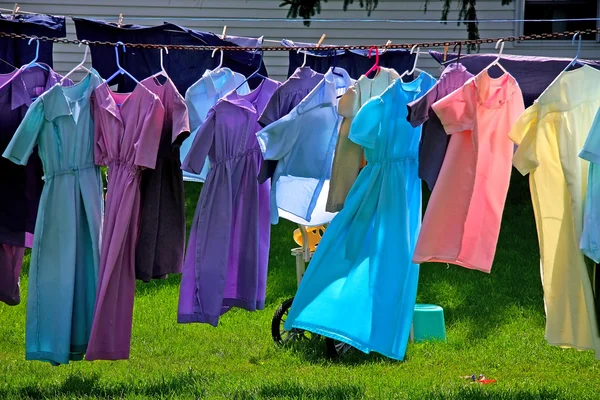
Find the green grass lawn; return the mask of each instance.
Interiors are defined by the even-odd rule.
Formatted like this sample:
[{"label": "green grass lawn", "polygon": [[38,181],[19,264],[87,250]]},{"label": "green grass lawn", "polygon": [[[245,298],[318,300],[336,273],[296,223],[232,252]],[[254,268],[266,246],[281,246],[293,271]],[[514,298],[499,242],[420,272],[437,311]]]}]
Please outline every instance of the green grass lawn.
[{"label": "green grass lawn", "polygon": [[[259,312],[231,311],[222,318],[218,329],[205,325],[180,325],[176,323],[179,277],[147,284],[138,283],[135,304],[131,360],[115,362],[78,362],[56,368],[44,363],[24,360],[25,303],[15,307],[0,306],[0,400],[28,398],[128,398],[330,399],[381,398],[442,399],[600,399],[600,362],[594,360],[593,353],[549,347],[544,339],[544,313],[540,278],[537,239],[527,182],[515,173],[508,199],[499,246],[491,275],[443,264],[424,265],[421,270],[418,302],[440,304],[445,310],[448,342],[409,344],[406,359],[402,362],[356,352],[339,361],[330,361],[325,358],[323,341],[280,348],[271,339],[270,322],[277,305],[296,292],[295,262],[290,253],[294,225],[285,221],[273,227],[266,309]],[[186,184],[188,221],[193,217],[199,189],[196,184]],[[498,380],[497,384],[482,386],[465,382],[460,376],[480,373]],[[27,269],[26,265],[22,282],[24,300],[27,292]]]}]

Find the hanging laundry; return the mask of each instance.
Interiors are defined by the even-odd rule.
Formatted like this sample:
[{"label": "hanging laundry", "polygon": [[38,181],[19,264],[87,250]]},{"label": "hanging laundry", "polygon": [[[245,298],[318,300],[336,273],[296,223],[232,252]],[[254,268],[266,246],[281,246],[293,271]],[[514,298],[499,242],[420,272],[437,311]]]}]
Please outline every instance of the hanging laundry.
[{"label": "hanging laundry", "polygon": [[[368,50],[359,49],[347,50],[327,50],[327,45],[322,45],[323,50],[311,50],[307,51],[307,58],[306,65],[318,72],[325,73],[333,66],[346,70],[350,77],[354,79],[359,79],[362,74],[373,66],[373,59],[368,57]],[[400,71],[410,70],[414,64],[415,56],[405,49],[387,49],[380,52],[380,66]],[[315,46],[315,43],[295,42],[284,38],[281,42],[283,46],[290,47],[289,58],[288,76],[291,76],[295,70],[303,64],[304,60],[304,53],[298,54],[295,47]]]},{"label": "hanging laundry", "polygon": [[360,171],[363,158],[363,150],[361,146],[351,141],[348,136],[353,118],[359,110],[370,98],[381,95],[400,75],[394,70],[381,67],[377,75],[372,80],[363,74],[354,85],[348,89],[339,101],[338,112],[343,118],[338,135],[333,162],[329,192],[326,206],[326,210],[333,213],[341,210],[348,194]]},{"label": "hanging laundry", "polygon": [[44,185],[36,223],[29,275],[26,335],[26,359],[48,361],[54,365],[67,363],[71,360],[81,360],[87,348],[96,294],[99,254],[100,230],[103,210],[101,174],[92,159],[94,151],[94,124],[90,111],[90,95],[101,79],[92,71],[78,85],[67,87],[56,84],[33,103],[3,155],[10,160],[21,165],[26,165],[36,144],[44,167]]},{"label": "hanging laundry", "polygon": [[[179,93],[170,78],[159,74],[145,79],[141,83],[159,98],[165,110],[162,132],[155,169],[144,169],[141,173],[141,210],[138,243],[136,247],[136,278],[146,282],[155,279],[164,279],[170,274],[182,273],[185,242],[185,201],[179,147],[190,133],[188,111],[184,99]],[[162,84],[158,79],[165,79]]]},{"label": "hanging laundry", "polygon": [[363,106],[353,120],[349,136],[350,140],[364,147],[367,164],[360,173],[348,195],[344,207],[327,228],[301,282],[285,325],[285,329],[299,328],[342,341],[366,353],[374,351],[395,359],[403,359],[408,341],[416,297],[419,266],[411,263],[411,257],[419,230],[421,218],[421,183],[418,177],[418,147],[421,128],[412,128],[406,120],[408,104],[430,89],[435,82],[435,78],[421,71],[412,82],[406,83],[398,79],[382,94],[371,99]]},{"label": "hanging laundry", "polygon": [[193,173],[199,173],[208,154],[212,166],[200,196],[189,238],[180,291],[178,318],[179,323],[202,322],[217,326],[219,317],[233,307],[239,307],[251,311],[264,309],[270,235],[269,212],[269,183],[258,184],[257,177],[263,161],[255,134],[260,128],[258,120],[270,98],[281,83],[266,79],[252,92],[244,96],[232,91],[213,107],[196,136],[182,168]]},{"label": "hanging laundry", "polygon": [[334,72],[331,68],[325,75],[324,78],[289,114],[266,127],[256,134],[265,160],[279,160],[271,186],[271,224],[277,224],[279,217],[278,207],[309,222],[325,183],[330,180],[333,155],[341,119],[337,111],[338,96],[342,95],[354,82],[343,68],[336,68]]},{"label": "hanging laundry", "polygon": [[[223,97],[228,93],[236,89],[238,94],[243,95],[248,94],[250,90],[244,75],[235,72],[228,68],[219,68],[215,70],[206,70],[201,79],[192,85],[186,92],[185,99],[189,112],[191,134],[189,138],[182,143],[180,151],[180,158],[183,163],[201,126],[204,122],[210,109]],[[205,181],[210,168],[210,164],[207,158],[199,174],[190,173],[189,171],[183,171],[184,181],[201,182]]]},{"label": "hanging laundry", "polygon": [[108,166],[106,209],[103,225],[101,254],[97,296],[94,311],[94,317],[86,359],[91,361],[100,359],[113,360],[129,358],[136,273],[135,268],[135,250],[139,232],[141,194],[140,190],[143,168],[155,169],[164,123],[165,110],[159,98],[139,82],[131,93],[114,93],[104,81],[93,93],[93,115],[95,123],[95,161],[97,165]]},{"label": "hanging laundry", "polygon": [[0,301],[10,306],[14,306],[20,304],[20,273],[24,256],[25,248],[23,247],[4,244],[0,244]]},{"label": "hanging laundry", "polygon": [[589,165],[583,223],[583,231],[581,236],[580,247],[584,254],[597,264],[600,263],[600,250],[599,246],[600,242],[599,228],[600,218],[599,198],[600,194],[600,107],[597,112],[584,145],[579,156],[590,163]]},{"label": "hanging laundry", "polygon": [[[316,72],[309,67],[299,67],[275,92],[269,101],[264,111],[259,119],[259,124],[264,127],[272,123],[289,114],[323,79],[324,75]],[[274,175],[277,164],[277,160],[264,160],[258,179],[260,183],[264,183]]]},{"label": "hanging laundry", "polygon": [[445,68],[436,84],[423,96],[417,100],[408,104],[408,120],[413,127],[423,125],[419,150],[419,177],[428,184],[429,189],[433,190],[442,166],[450,137],[445,131],[441,121],[431,107],[434,103],[460,88],[473,76],[462,64],[452,63]]},{"label": "hanging laundry", "polygon": [[[525,107],[529,107],[555,79],[564,69],[571,60],[566,58],[557,58],[533,56],[511,55],[502,54],[502,64],[507,71],[509,71],[518,83],[523,95]],[[477,75],[493,61],[496,59],[497,55],[493,54],[469,54],[468,56],[460,57],[460,61],[472,75]],[[444,56],[442,52],[430,50],[429,53],[439,63],[443,62]],[[581,60],[597,69],[600,69],[600,60]],[[454,62],[458,54],[449,53],[447,56],[447,62]]]},{"label": "hanging laundry", "polygon": [[507,72],[500,78],[492,79],[486,69],[468,81],[459,89],[435,103],[432,107],[448,135],[452,135],[438,179],[428,204],[413,259],[414,263],[435,262],[449,263],[490,273],[499,236],[501,220],[510,180],[514,146],[507,134],[524,109],[521,91],[515,79]]},{"label": "hanging laundry", "polygon": [[[241,38],[228,35],[225,41],[213,33],[195,31],[170,23],[154,26],[145,26],[124,24],[119,27],[114,23],[97,20],[73,17],[78,39],[109,41],[113,42],[176,45],[238,46],[237,42],[245,46],[258,47],[262,46],[262,38]],[[164,60],[165,69],[182,95],[197,80],[202,72],[216,67],[220,58],[211,58],[211,51],[192,51],[171,49],[168,56]],[[146,78],[161,68],[159,64],[159,49],[132,48],[120,54],[120,64],[137,78]],[[223,65],[243,75],[248,75],[258,69],[263,76],[267,76],[267,71],[259,56],[250,51],[225,51]],[[114,59],[114,49],[107,46],[93,46],[91,49],[93,66],[98,70],[103,78],[107,79],[117,68]],[[118,91],[129,92],[135,87],[130,80],[117,77],[111,83],[118,83]],[[249,82],[250,87],[255,87],[261,80],[254,79]]]},{"label": "hanging laundry", "polygon": [[589,133],[596,113],[600,106],[600,71],[589,66],[585,66],[574,70],[562,72],[530,108],[526,110],[511,130],[510,137],[519,146],[513,160],[515,167],[524,175],[529,174],[531,193],[540,245],[541,270],[546,316],[546,339],[551,345],[581,349],[596,349],[596,358],[600,359],[600,346],[592,285],[587,262],[579,248],[583,226],[583,204],[587,186],[588,162],[580,159],[578,155]]},{"label": "hanging laundry", "polygon": [[[19,15],[12,15],[0,14],[0,32],[29,35],[33,35],[39,37],[46,36],[50,38],[62,38],[66,37],[66,28],[65,17],[61,16],[42,15],[35,14]],[[29,45],[27,40],[2,37],[0,40],[0,74],[11,73],[15,70],[12,66],[20,66],[28,63],[35,58],[37,49],[35,44]],[[53,41],[40,41],[39,46],[38,62],[43,63],[53,68]]]}]

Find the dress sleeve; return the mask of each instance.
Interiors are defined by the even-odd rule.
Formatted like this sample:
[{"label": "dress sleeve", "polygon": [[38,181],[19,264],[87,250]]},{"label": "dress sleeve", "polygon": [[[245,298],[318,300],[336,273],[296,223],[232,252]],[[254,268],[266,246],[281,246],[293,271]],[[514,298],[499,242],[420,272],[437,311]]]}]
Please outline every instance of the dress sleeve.
[{"label": "dress sleeve", "polygon": [[358,112],[353,120],[350,128],[349,139],[361,146],[367,148],[374,148],[381,124],[383,103],[380,97],[375,97],[366,102]]},{"label": "dress sleeve", "polygon": [[583,159],[592,162],[596,164],[600,164],[600,108],[597,113],[582,150],[579,156]]},{"label": "dress sleeve", "polygon": [[216,126],[216,114],[215,109],[218,105],[211,108],[204,122],[200,127],[196,135],[188,153],[183,162],[181,168],[186,171],[195,174],[200,174],[203,168],[207,156],[213,144]]},{"label": "dress sleeve", "polygon": [[182,142],[190,136],[190,122],[188,108],[184,99],[178,92],[175,92],[173,101],[172,124],[172,145],[177,147],[181,145]]},{"label": "dress sleeve", "polygon": [[338,114],[346,118],[353,118],[356,114],[360,108],[359,103],[359,96],[355,86],[352,86],[343,94],[338,103]]},{"label": "dress sleeve", "polygon": [[513,164],[522,175],[526,175],[535,169],[539,164],[536,153],[537,122],[538,110],[538,105],[535,103],[522,114],[514,125],[509,133],[509,137],[518,147],[513,157]]},{"label": "dress sleeve", "polygon": [[407,105],[408,113],[407,120],[413,127],[417,127],[426,122],[429,118],[429,112],[431,107],[438,99],[438,90],[443,78],[430,89],[426,94]]},{"label": "dress sleeve", "polygon": [[44,120],[44,109],[43,100],[40,98],[33,103],[27,111],[25,116],[4,152],[2,156],[19,165],[26,165],[31,154],[37,142]]},{"label": "dress sleeve", "polygon": [[302,117],[292,114],[288,115],[269,125],[257,133],[257,138],[265,160],[280,160],[291,151],[299,136],[300,130],[298,126]]},{"label": "dress sleeve", "polygon": [[473,130],[474,125],[476,104],[476,90],[474,81],[470,80],[461,87],[433,104],[432,108],[440,120],[444,128],[445,132],[449,135],[460,132]]},{"label": "dress sleeve", "polygon": [[263,112],[258,121],[261,126],[264,127],[280,119],[281,117],[280,91],[281,90],[277,89],[268,102]]},{"label": "dress sleeve", "polygon": [[147,111],[145,119],[140,128],[140,133],[135,144],[135,155],[134,164],[138,166],[153,169],[155,168],[165,115],[164,107],[158,97],[154,96],[153,101]]}]

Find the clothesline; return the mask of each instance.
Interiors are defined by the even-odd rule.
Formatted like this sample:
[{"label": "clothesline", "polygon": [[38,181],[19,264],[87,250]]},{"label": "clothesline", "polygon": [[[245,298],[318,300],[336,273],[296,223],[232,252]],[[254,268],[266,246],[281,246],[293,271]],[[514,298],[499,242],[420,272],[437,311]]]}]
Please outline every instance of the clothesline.
[{"label": "clothesline", "polygon": [[[547,33],[480,39],[440,41],[432,42],[420,42],[408,44],[388,44],[362,45],[322,45],[321,47],[315,46],[297,46],[293,49],[300,50],[326,51],[337,50],[367,50],[373,47],[388,49],[411,49],[415,47],[443,47],[453,45],[468,45],[473,44],[478,45],[487,43],[508,42],[550,39],[565,37],[571,37],[578,33],[582,35],[587,34],[596,34],[600,33],[600,29],[586,29],[584,30]],[[133,48],[160,49],[202,51],[209,51],[217,49],[225,51],[290,51],[292,47],[282,46],[271,46],[253,47],[231,46],[191,45],[156,44],[136,43],[124,43],[120,42],[116,43],[105,41],[97,41],[62,38],[52,38],[45,36],[39,36],[4,32],[0,32],[0,37],[4,37],[16,39],[31,39],[66,44],[108,46],[122,46]]]}]

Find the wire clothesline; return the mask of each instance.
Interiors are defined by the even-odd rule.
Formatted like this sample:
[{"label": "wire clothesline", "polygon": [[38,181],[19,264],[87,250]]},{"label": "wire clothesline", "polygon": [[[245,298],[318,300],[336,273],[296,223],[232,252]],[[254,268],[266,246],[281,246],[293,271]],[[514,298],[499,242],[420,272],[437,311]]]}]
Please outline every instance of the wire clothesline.
[{"label": "wire clothesline", "polygon": [[580,35],[600,33],[600,29],[586,29],[584,30],[559,32],[480,39],[474,39],[428,42],[420,42],[408,44],[395,44],[391,43],[368,45],[341,45],[301,46],[270,46],[254,47],[232,46],[200,45],[147,44],[143,43],[130,43],[84,40],[64,38],[53,38],[45,36],[39,36],[4,32],[0,32],[0,37],[4,37],[16,39],[31,39],[65,44],[107,46],[123,46],[133,48],[204,51],[220,50],[227,51],[287,51],[296,50],[325,52],[335,50],[367,50],[374,47],[385,49],[412,49],[416,47],[443,47],[453,45],[477,45],[491,43],[549,39],[565,37],[571,37],[578,33]]}]

